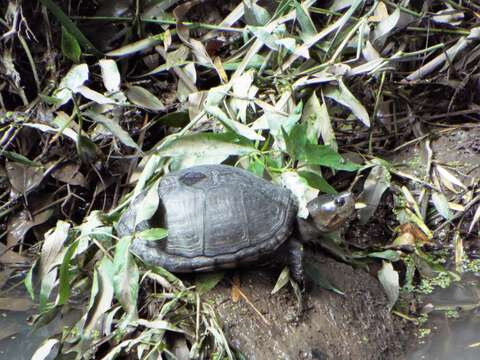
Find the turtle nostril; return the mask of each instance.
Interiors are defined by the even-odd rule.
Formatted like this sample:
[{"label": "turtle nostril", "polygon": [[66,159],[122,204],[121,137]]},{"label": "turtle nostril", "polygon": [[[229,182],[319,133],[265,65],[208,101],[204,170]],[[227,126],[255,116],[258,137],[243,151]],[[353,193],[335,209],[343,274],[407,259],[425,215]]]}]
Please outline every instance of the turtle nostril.
[{"label": "turtle nostril", "polygon": [[342,197],[338,197],[340,198],[336,198],[334,202],[336,206],[341,207],[345,205],[345,199]]}]

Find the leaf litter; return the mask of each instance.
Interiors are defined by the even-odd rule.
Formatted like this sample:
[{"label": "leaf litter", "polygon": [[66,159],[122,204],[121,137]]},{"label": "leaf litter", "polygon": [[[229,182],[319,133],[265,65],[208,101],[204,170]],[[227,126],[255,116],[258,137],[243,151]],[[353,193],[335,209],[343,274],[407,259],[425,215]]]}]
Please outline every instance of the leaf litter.
[{"label": "leaf litter", "polygon": [[[84,8],[72,9],[63,1],[41,0],[39,9],[27,4],[11,5],[0,14],[4,27],[0,42],[0,77],[5,85],[0,87],[0,202],[0,215],[5,224],[0,262],[15,272],[27,270],[27,262],[34,264],[25,282],[43,311],[36,322],[46,321],[71,301],[87,304],[85,313],[69,334],[50,339],[35,354],[39,359],[60,351],[81,354],[83,348],[107,342],[112,346],[105,359],[135,349],[140,359],[167,353],[170,333],[184,334],[190,357],[235,356],[210,305],[195,297],[224,280],[219,274],[195,281],[196,287],[187,287],[171,273],[142,264],[128,252],[129,238],[116,238],[115,221],[131,200],[169,171],[195,165],[228,162],[290,187],[302,205],[319,193],[352,187],[366,205],[359,213],[360,223],[353,222],[357,235],[335,251],[345,261],[383,264],[378,274],[392,307],[403,312],[412,311],[402,305],[415,291],[414,274],[425,280],[435,275],[457,278],[444,262],[453,254],[444,251],[452,242],[457,273],[474,261],[479,224],[478,168],[441,154],[441,146],[431,149],[428,141],[451,136],[457,140],[445,148],[468,154],[474,164],[480,144],[464,130],[478,133],[476,87],[479,36],[477,6],[457,1],[422,5],[389,1],[371,2],[336,0],[327,7],[313,1],[284,1],[267,5],[253,1],[228,1],[215,8],[211,1],[169,2],[146,1],[142,6],[115,7],[109,0],[97,10],[92,1]],[[159,242],[166,236],[166,229],[155,228],[136,235]],[[354,241],[365,237],[383,215],[385,219],[382,230],[366,244]],[[400,151],[411,146],[419,152],[407,162],[395,160]],[[51,194],[50,205],[39,207],[34,200],[44,194]],[[288,273],[282,271],[273,292],[288,284]],[[153,216],[159,201],[151,200],[143,217]],[[57,222],[54,230],[42,235],[43,225]],[[340,293],[349,291],[327,283],[325,288]],[[91,35],[100,25],[109,36]],[[113,337],[98,334],[115,334],[120,341],[114,345]],[[326,283],[318,274],[315,282]],[[128,194],[137,179],[133,195]]]}]

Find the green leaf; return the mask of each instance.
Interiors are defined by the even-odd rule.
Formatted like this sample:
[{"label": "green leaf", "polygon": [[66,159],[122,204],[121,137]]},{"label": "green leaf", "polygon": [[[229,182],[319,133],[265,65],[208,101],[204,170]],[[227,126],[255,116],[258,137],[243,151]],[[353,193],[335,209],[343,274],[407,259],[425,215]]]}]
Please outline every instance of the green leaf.
[{"label": "green leaf", "polygon": [[271,17],[268,11],[264,8],[254,3],[244,1],[243,6],[244,4],[244,14],[245,22],[249,25],[258,26],[262,26],[267,24]]},{"label": "green leaf", "polygon": [[137,225],[141,224],[142,222],[150,220],[157,210],[159,205],[160,200],[158,192],[159,180],[157,180],[148,190],[145,196],[137,203],[135,198],[135,221],[133,225],[133,229],[137,229]]},{"label": "green leaf", "polygon": [[168,235],[168,231],[162,228],[152,228],[139,232],[135,234],[136,237],[142,240],[149,241],[155,241],[163,239],[167,237]]},{"label": "green leaf", "polygon": [[303,123],[299,124],[295,124],[295,125],[288,135],[282,127],[282,130],[285,141],[288,154],[295,160],[299,160],[305,157],[305,148],[307,141],[307,124]]},{"label": "green leaf", "polygon": [[0,149],[0,155],[4,156],[8,159],[22,164],[28,166],[39,167],[43,165],[39,163],[31,160],[24,156],[15,152],[8,151]]},{"label": "green leaf", "polygon": [[167,145],[159,152],[159,155],[172,157],[178,159],[181,163],[181,167],[186,167],[195,165],[210,164],[217,164],[222,162],[228,157],[232,155],[243,156],[257,152],[257,149],[247,140],[232,133],[199,133],[188,135],[181,137]]},{"label": "green leaf", "polygon": [[252,173],[260,177],[262,177],[264,176],[265,166],[264,162],[259,160],[257,157],[253,157],[249,163],[247,170]]},{"label": "green leaf", "polygon": [[333,150],[337,151],[338,147],[336,141],[335,136],[326,104],[323,101],[321,104],[315,92],[314,91],[306,103],[302,116],[302,121],[307,123],[308,126],[307,131],[307,138],[309,143],[317,145],[320,135],[324,144],[331,146]]},{"label": "green leaf", "polygon": [[114,292],[113,285],[113,262],[106,257],[103,257],[100,261],[98,266],[94,271],[89,304],[82,332],[82,336],[88,337],[92,336],[92,330],[96,329],[98,322],[107,311],[111,309]]},{"label": "green leaf", "polygon": [[76,146],[77,152],[81,160],[85,163],[93,163],[96,159],[97,155],[97,148],[94,142],[92,141],[87,137],[83,135],[79,135],[77,139]]},{"label": "green leaf", "polygon": [[41,3],[50,10],[66,30],[76,38],[83,48],[94,53],[96,55],[101,56],[104,54],[94,47],[94,46],[83,34],[67,15],[63,11],[62,9],[51,0],[40,0]]},{"label": "green leaf", "polygon": [[197,290],[200,294],[204,294],[212,289],[222,280],[224,276],[224,272],[212,272],[210,273],[198,274],[195,278],[195,285]]},{"label": "green leaf", "polygon": [[59,292],[58,299],[56,305],[62,305],[66,303],[69,298],[71,291],[71,287],[72,287],[70,282],[72,273],[70,269],[71,260],[77,249],[79,241],[75,241],[69,246],[65,255],[62,263],[60,267],[59,282]]},{"label": "green leaf", "polygon": [[346,160],[336,152],[329,146],[325,145],[306,144],[304,157],[300,159],[303,160],[308,164],[313,165],[317,165],[326,166],[336,170],[355,171],[359,169],[360,165],[354,163]]},{"label": "green leaf", "polygon": [[69,33],[63,25],[62,28],[62,33],[61,46],[63,54],[69,59],[77,64],[79,62],[81,54],[81,49],[79,44],[76,38]]},{"label": "green leaf", "polygon": [[36,299],[35,298],[35,293],[33,287],[33,273],[37,271],[38,264],[38,260],[37,262],[35,262],[28,272],[25,278],[24,283],[27,290],[32,300]]},{"label": "green leaf", "polygon": [[138,268],[129,249],[132,240],[132,236],[123,236],[116,245],[113,263],[113,284],[115,296],[127,313],[130,321],[138,317],[137,310],[137,303],[140,277]]},{"label": "green leaf", "polygon": [[317,31],[308,11],[304,6],[304,5],[295,0],[294,5],[295,3],[296,18],[298,21],[302,30],[300,34],[304,42],[308,42],[311,38],[317,34]]},{"label": "green leaf", "polygon": [[263,141],[264,137],[253,130],[249,127],[239,122],[232,119],[221,109],[217,106],[205,105],[205,111],[210,115],[214,117],[220,121],[225,127],[239,135],[248,139],[252,140],[256,140]]},{"label": "green leaf", "polygon": [[386,251],[378,252],[373,252],[368,254],[368,257],[377,258],[392,261],[390,262],[395,262],[400,260],[401,258],[398,252],[393,250],[384,250]]},{"label": "green leaf", "polygon": [[39,302],[40,310],[43,311],[47,308],[49,299],[57,278],[57,266],[63,262],[63,258],[65,253],[63,245],[69,236],[70,224],[63,221],[58,221],[56,227],[45,234],[45,239],[42,248],[39,261],[40,289]]},{"label": "green leaf", "polygon": [[125,93],[129,101],[138,106],[149,110],[157,112],[165,110],[165,107],[161,101],[153,94],[149,91],[142,87],[138,86],[128,86],[128,87]]},{"label": "green leaf", "polygon": [[321,176],[320,175],[310,171],[299,171],[298,174],[307,181],[308,185],[319,190],[324,193],[333,194],[337,194],[337,191]]}]

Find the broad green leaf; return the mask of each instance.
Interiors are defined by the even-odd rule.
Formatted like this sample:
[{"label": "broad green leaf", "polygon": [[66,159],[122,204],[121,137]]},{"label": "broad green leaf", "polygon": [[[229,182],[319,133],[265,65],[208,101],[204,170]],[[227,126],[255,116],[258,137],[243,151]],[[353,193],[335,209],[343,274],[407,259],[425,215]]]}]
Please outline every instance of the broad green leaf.
[{"label": "broad green leaf", "polygon": [[276,293],[280,290],[288,283],[290,278],[289,271],[289,267],[287,266],[285,266],[282,271],[278,278],[276,283],[272,291],[271,292],[272,295]]},{"label": "broad green leaf", "polygon": [[242,156],[251,154],[258,151],[250,142],[231,133],[198,133],[181,137],[160,150],[159,155],[172,157],[178,159],[183,167],[206,164],[217,164],[222,162],[228,157],[232,155]]},{"label": "broad green leaf", "polygon": [[397,272],[393,268],[392,263],[383,261],[382,269],[378,273],[378,278],[382,285],[389,301],[390,310],[394,306],[398,299],[400,286],[399,283],[399,276]]},{"label": "broad green leaf", "polygon": [[144,230],[135,234],[136,237],[142,240],[147,241],[157,241],[165,238],[168,236],[168,232],[166,229],[160,228],[149,228],[151,229]]},{"label": "broad green leaf", "polygon": [[331,98],[340,104],[349,108],[352,112],[365,126],[370,127],[370,121],[368,113],[365,108],[353,95],[345,85],[342,80],[338,80],[338,87],[333,86],[329,86],[325,89],[324,94],[327,97]]},{"label": "broad green leaf", "polygon": [[302,123],[300,124],[296,124],[290,132],[290,134],[287,134],[286,131],[283,131],[283,137],[284,137],[288,154],[295,160],[301,159],[305,157],[305,148],[307,141],[307,123]]},{"label": "broad green leaf", "polygon": [[321,176],[320,175],[310,171],[299,171],[298,174],[307,181],[308,185],[319,190],[323,193],[333,194],[337,194],[337,191]]},{"label": "broad green leaf", "polygon": [[117,122],[111,119],[104,115],[91,111],[87,111],[83,114],[96,122],[102,125],[106,128],[125,145],[136,149],[140,151],[140,149],[130,136],[128,132],[123,129]]},{"label": "broad green leaf", "polygon": [[305,153],[303,160],[308,164],[313,165],[317,165],[326,166],[336,170],[355,171],[361,167],[359,165],[344,159],[336,152],[329,146],[324,145],[306,144],[305,149]]},{"label": "broad green leaf", "polygon": [[157,112],[158,111],[162,111],[166,108],[161,101],[153,94],[149,91],[142,87],[138,86],[128,86],[128,87],[125,93],[129,101],[136,105],[149,110]]},{"label": "broad green leaf", "polygon": [[254,156],[250,161],[248,166],[247,170],[256,175],[260,177],[262,177],[264,176],[265,166],[264,162],[259,160],[258,158]]},{"label": "broad green leaf", "polygon": [[138,318],[137,309],[137,302],[139,286],[139,281],[140,277],[138,268],[129,249],[132,239],[130,236],[123,236],[116,245],[113,263],[114,272],[113,273],[113,284],[115,296],[127,313],[129,319],[132,320]]},{"label": "broad green leaf", "polygon": [[70,34],[66,28],[62,26],[62,33],[61,46],[63,54],[69,59],[75,63],[79,62],[81,53],[81,49],[79,44],[76,38]]},{"label": "broad green leaf", "polygon": [[221,272],[213,272],[195,275],[195,283],[196,289],[200,294],[204,294],[212,289],[222,280],[224,276],[224,272],[219,271]]}]

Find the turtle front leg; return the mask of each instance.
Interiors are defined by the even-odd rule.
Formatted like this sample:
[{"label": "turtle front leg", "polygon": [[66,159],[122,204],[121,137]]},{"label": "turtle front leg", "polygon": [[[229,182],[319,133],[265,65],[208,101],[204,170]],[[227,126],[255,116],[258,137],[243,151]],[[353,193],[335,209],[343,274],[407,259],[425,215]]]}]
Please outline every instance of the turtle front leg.
[{"label": "turtle front leg", "polygon": [[303,246],[301,242],[295,238],[291,238],[288,242],[288,260],[290,272],[292,279],[296,282],[302,287],[304,286],[304,267],[303,269],[304,261],[303,263],[304,257]]}]

